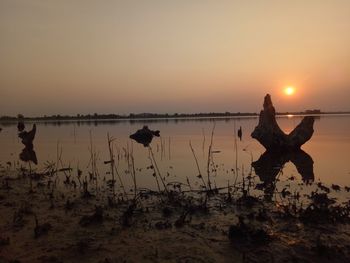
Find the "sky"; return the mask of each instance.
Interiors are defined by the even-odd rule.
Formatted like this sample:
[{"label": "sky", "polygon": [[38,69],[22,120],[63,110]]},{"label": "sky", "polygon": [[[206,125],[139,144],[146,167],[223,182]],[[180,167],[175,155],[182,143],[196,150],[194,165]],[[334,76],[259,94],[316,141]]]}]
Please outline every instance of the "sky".
[{"label": "sky", "polygon": [[[239,1],[151,0],[128,1],[96,0],[0,0],[0,115],[16,115],[20,113],[26,116],[61,114],[115,113],[120,114],[148,112],[167,113],[223,112],[260,112],[264,95],[270,92],[277,111],[299,111],[309,109],[320,109],[324,111],[350,111],[350,0]],[[296,92],[291,96],[284,95],[283,90],[286,86],[293,86]]]}]

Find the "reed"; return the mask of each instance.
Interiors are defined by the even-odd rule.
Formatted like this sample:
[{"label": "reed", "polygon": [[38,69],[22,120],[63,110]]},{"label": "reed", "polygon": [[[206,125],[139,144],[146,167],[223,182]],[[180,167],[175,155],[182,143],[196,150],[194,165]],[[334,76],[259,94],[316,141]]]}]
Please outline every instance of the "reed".
[{"label": "reed", "polygon": [[128,153],[127,155],[128,171],[129,171],[131,175],[134,188],[134,199],[133,199],[135,202],[137,195],[137,185],[136,178],[135,163],[133,153],[133,145],[132,142],[129,150],[129,144],[127,144],[127,149]]},{"label": "reed", "polygon": [[59,165],[62,155],[62,146],[60,149],[59,145],[60,147],[59,142],[60,144],[59,140],[57,140],[56,147],[56,168],[55,172],[56,178],[57,180],[58,175]]},{"label": "reed", "polygon": [[171,139],[169,135],[168,142],[168,159],[171,160]]},{"label": "reed", "polygon": [[205,135],[204,128],[202,128],[202,133],[203,137],[202,144],[202,149],[203,157],[205,157],[205,145],[206,139]]},{"label": "reed", "polygon": [[[111,137],[110,137],[109,133],[107,133],[107,137],[109,156],[109,160],[104,162],[106,164],[110,164],[110,170],[112,177],[112,186],[113,202],[115,202],[116,193],[115,190],[116,179],[115,176],[116,174],[119,181],[120,186],[123,191],[125,198],[128,199],[128,197],[121,177],[118,171],[118,166],[115,158],[114,149],[114,144],[115,138]],[[119,164],[120,157],[120,153],[119,148],[115,148],[117,149],[117,158]]]},{"label": "reed", "polygon": [[164,179],[161,174],[158,166],[154,155],[153,152],[152,147],[149,145],[148,147],[151,159],[152,159],[153,164],[155,168],[155,171],[157,171],[156,176],[158,172],[158,175],[163,185],[165,191],[169,196],[169,192],[165,183]]},{"label": "reed", "polygon": [[136,175],[135,166],[134,157],[132,153],[131,155],[131,169],[132,167],[131,171],[132,171],[131,173],[133,181],[134,187],[134,200],[136,200],[137,194],[137,188]]},{"label": "reed", "polygon": [[163,138],[161,136],[160,139],[160,148],[161,162],[163,160],[163,156],[165,151],[164,148],[165,150],[165,142]]},{"label": "reed", "polygon": [[153,160],[151,156],[150,152],[149,150],[149,155],[148,157],[150,161],[151,165],[152,166],[150,166],[153,171],[153,176],[155,177],[157,186],[159,192],[161,192],[160,186],[157,174],[155,168],[155,164],[154,166]]},{"label": "reed", "polygon": [[238,176],[238,150],[236,128],[236,121],[234,118],[234,151],[235,155],[234,166],[234,171],[233,169],[235,176],[233,187],[233,195],[235,191],[236,189],[236,185],[239,174]]},{"label": "reed", "polygon": [[234,118],[234,143],[235,159],[235,172],[237,176],[238,174],[238,147],[237,142],[236,125],[236,121]]},{"label": "reed", "polygon": [[115,191],[115,180],[114,165],[115,159],[114,161],[113,144],[114,138],[111,138],[109,135],[109,133],[107,133],[108,148],[109,152],[109,157],[110,157],[109,161],[105,162],[105,164],[108,163],[110,164],[110,169],[112,177],[112,186],[113,202],[115,199],[116,194]]},{"label": "reed", "polygon": [[98,179],[99,175],[97,167],[98,154],[96,151],[95,147],[93,145],[92,132],[90,129],[89,134],[89,139],[90,143],[89,148],[90,157],[89,164],[91,166],[90,179],[91,180],[95,181],[95,188],[96,194],[98,191]]},{"label": "reed", "polygon": [[60,167],[59,169],[59,164],[63,165],[62,164],[62,159],[63,149],[64,148],[60,147],[60,143],[58,139],[56,145],[56,155],[55,172],[55,178],[53,184],[52,191],[52,195],[55,188],[57,188],[57,184],[59,180],[58,174]]},{"label": "reed", "polygon": [[[120,184],[122,189],[124,193],[125,198],[128,199],[128,198],[125,187],[124,186],[121,176],[118,170],[118,166],[116,162],[114,162],[114,168]],[[119,162],[119,157],[118,160]]]},{"label": "reed", "polygon": [[212,150],[213,140],[214,132],[216,124],[215,121],[214,123],[211,134],[210,144],[208,148],[208,152],[207,165],[207,182],[208,190],[210,191],[212,190],[211,186],[210,175],[210,164],[212,156]]},{"label": "reed", "polygon": [[192,146],[191,141],[189,141],[189,145],[192,152],[193,156],[195,160],[196,166],[198,171],[198,175],[197,177],[201,179],[203,184],[203,187],[207,190],[208,190],[205,182],[201,172],[200,169],[198,161],[194,150]]}]

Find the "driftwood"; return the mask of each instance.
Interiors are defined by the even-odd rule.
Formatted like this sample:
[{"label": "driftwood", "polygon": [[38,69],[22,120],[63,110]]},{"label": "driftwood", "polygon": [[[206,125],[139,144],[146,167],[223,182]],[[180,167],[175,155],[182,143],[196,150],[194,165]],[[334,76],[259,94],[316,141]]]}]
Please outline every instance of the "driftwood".
[{"label": "driftwood", "polygon": [[25,146],[26,147],[32,149],[33,147],[33,141],[35,137],[36,131],[36,124],[33,124],[33,129],[28,132],[24,130],[25,128],[24,124],[23,122],[19,122],[18,124],[18,128],[19,134],[18,132],[18,137],[22,139],[22,141],[21,141]]},{"label": "driftwood", "polygon": [[251,135],[251,136],[259,141],[268,151],[279,152],[288,151],[292,151],[300,149],[300,147],[312,137],[314,131],[313,129],[314,119],[312,116],[308,116],[304,117],[300,124],[288,135],[283,132],[278,125],[275,116],[275,109],[273,105],[271,100],[271,96],[267,94],[264,99],[263,109],[260,113],[258,127],[257,125]]},{"label": "driftwood", "polygon": [[134,134],[130,135],[130,138],[134,140],[139,143],[143,144],[146,148],[150,144],[154,136],[160,137],[160,131],[158,130],[154,131],[149,129],[148,126],[143,126],[143,128],[136,131]]},{"label": "driftwood", "polygon": [[24,122],[20,121],[17,126],[18,130],[18,137],[23,140],[20,141],[25,145],[25,146],[19,156],[22,161],[27,162],[31,161],[35,164],[38,164],[36,154],[34,150],[33,140],[34,140],[36,132],[36,126],[34,123],[32,130],[28,131],[24,131],[25,127]]}]

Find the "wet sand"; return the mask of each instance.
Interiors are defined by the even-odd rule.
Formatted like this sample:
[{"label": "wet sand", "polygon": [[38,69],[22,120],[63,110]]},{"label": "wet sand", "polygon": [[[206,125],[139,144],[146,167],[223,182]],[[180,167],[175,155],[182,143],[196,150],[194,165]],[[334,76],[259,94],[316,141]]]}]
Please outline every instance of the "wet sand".
[{"label": "wet sand", "polygon": [[[324,221],[312,222],[295,215],[275,203],[268,203],[258,198],[248,196],[244,197],[237,195],[230,196],[226,193],[211,193],[205,203],[205,194],[187,194],[173,191],[171,199],[167,194],[144,191],[135,202],[118,199],[111,201],[109,191],[90,192],[90,197],[84,196],[81,189],[67,184],[61,189],[52,187],[46,175],[33,175],[32,188],[27,175],[3,171],[0,176],[0,262],[144,262],[350,262],[350,241],[349,214]],[[346,213],[344,206],[341,213]]]}]

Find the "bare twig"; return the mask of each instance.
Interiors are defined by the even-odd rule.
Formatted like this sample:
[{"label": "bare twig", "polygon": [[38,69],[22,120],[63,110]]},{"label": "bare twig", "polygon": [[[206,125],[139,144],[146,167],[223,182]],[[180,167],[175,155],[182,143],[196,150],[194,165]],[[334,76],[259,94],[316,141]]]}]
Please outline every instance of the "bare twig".
[{"label": "bare twig", "polygon": [[191,141],[189,141],[189,145],[191,149],[192,153],[196,163],[197,169],[199,174],[198,175],[198,179],[199,177],[202,181],[204,188],[207,189],[207,187],[205,183],[204,179],[200,170],[200,169],[197,158],[195,154],[195,152],[192,146]]},{"label": "bare twig", "polygon": [[169,194],[169,192],[163,178],[162,177],[159,169],[154,156],[152,149],[152,148],[149,144],[148,148],[149,148],[150,155],[153,161],[154,166],[162,183],[165,191],[166,191],[167,194]]},{"label": "bare twig", "polygon": [[211,138],[210,143],[208,150],[207,168],[207,173],[208,179],[207,177],[208,181],[207,185],[210,191],[211,190],[212,190],[211,186],[210,175],[210,163],[212,156],[212,152],[213,138],[215,127],[215,121],[213,127],[211,134]]}]

